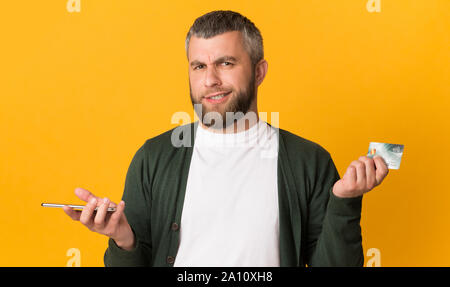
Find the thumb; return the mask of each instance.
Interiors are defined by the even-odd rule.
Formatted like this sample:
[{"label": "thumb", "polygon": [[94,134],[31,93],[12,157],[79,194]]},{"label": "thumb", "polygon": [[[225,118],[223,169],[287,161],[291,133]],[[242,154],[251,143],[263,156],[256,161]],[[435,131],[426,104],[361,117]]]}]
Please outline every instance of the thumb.
[{"label": "thumb", "polygon": [[76,188],[75,189],[75,195],[80,199],[86,202],[89,202],[92,197],[96,198],[99,203],[99,198],[97,197],[89,191],[85,189],[78,187]]}]

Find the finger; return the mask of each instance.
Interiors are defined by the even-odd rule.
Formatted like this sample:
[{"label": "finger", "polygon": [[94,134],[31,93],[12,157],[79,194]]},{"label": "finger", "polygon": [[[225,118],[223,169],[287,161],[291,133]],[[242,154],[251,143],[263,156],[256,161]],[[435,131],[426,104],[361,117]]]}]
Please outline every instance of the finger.
[{"label": "finger", "polygon": [[94,219],[94,224],[95,228],[100,229],[101,229],[104,227],[105,223],[105,219],[107,212],[108,206],[109,208],[110,201],[108,198],[104,198],[100,206],[99,206]]},{"label": "finger", "polygon": [[95,209],[97,205],[97,199],[94,197],[93,196],[83,209],[80,216],[80,222],[86,226],[90,229],[93,227],[93,214]]},{"label": "finger", "polygon": [[376,181],[377,185],[380,184],[387,175],[389,171],[387,164],[381,156],[375,156],[374,159],[375,166],[376,168]]},{"label": "finger", "polygon": [[125,206],[125,202],[123,201],[121,201],[117,206],[116,210],[111,216],[109,220],[108,225],[113,226],[118,224],[123,213]]},{"label": "finger", "polygon": [[363,156],[358,159],[363,162],[364,162],[366,170],[366,182],[368,190],[369,190],[373,189],[376,185],[376,176],[375,165],[374,160],[366,156]]},{"label": "finger", "polygon": [[343,179],[350,187],[356,186],[357,177],[356,172],[356,170],[354,166],[352,165],[350,165],[347,169],[346,173],[344,174]]},{"label": "finger", "polygon": [[378,155],[374,156],[373,158],[377,169],[380,168],[388,170],[388,166],[386,162],[383,157],[382,157]]},{"label": "finger", "polygon": [[79,221],[81,213],[81,211],[77,210],[75,210],[72,208],[68,206],[63,206],[63,208],[64,212],[74,220]]},{"label": "finger", "polygon": [[356,170],[356,174],[357,178],[356,183],[358,187],[358,189],[364,189],[366,185],[366,179],[365,164],[359,160],[357,161],[352,162],[352,164],[355,168]]},{"label": "finger", "polygon": [[93,194],[87,190],[82,188],[77,187],[76,189],[75,187],[75,195],[82,200],[86,202],[89,202],[93,197],[97,199],[98,202],[99,200],[100,199]]}]

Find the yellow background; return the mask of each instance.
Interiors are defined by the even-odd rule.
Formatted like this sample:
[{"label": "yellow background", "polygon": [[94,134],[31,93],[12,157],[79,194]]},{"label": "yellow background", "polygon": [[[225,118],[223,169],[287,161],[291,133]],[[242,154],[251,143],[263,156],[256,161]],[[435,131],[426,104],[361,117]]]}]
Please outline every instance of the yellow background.
[{"label": "yellow background", "polygon": [[69,13],[66,8],[67,0],[54,1],[4,1],[0,9],[0,66],[0,189],[1,197],[0,220],[0,266],[65,266],[69,259],[66,253],[72,247],[81,251],[81,266],[103,266],[103,254],[107,244],[106,237],[92,233],[79,223],[71,221],[60,209],[40,208],[40,202],[79,202],[72,191],[79,186],[118,202],[121,198],[127,169],[133,155],[146,140],[174,127],[169,120],[176,111],[185,111],[194,116],[189,97],[187,64],[184,47],[185,35],[196,17],[212,10],[227,9],[238,11],[253,21],[262,32],[269,69],[258,95],[260,112],[279,112],[280,127],[320,144],[330,152],[342,177],[350,162],[365,154],[371,141],[404,144],[405,148],[400,170],[391,170],[383,184],[364,196],[362,219],[364,253],[372,247],[380,250],[382,266],[450,266],[449,163],[450,108],[449,71],[450,0],[381,0],[381,12],[368,13],[366,0],[314,1],[131,1],[81,0],[81,12]]}]

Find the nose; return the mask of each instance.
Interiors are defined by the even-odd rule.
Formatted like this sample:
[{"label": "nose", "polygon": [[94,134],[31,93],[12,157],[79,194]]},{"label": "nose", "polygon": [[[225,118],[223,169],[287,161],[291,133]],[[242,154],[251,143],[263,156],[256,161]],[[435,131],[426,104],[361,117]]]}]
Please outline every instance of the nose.
[{"label": "nose", "polygon": [[221,81],[219,77],[215,68],[214,67],[210,67],[206,69],[205,78],[205,86],[208,87],[220,86],[221,85]]}]

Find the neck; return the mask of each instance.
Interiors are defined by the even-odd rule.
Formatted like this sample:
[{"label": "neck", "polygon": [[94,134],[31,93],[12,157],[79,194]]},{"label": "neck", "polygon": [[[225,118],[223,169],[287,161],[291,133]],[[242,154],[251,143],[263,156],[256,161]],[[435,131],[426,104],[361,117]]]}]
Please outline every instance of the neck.
[{"label": "neck", "polygon": [[245,114],[245,116],[236,121],[225,128],[217,129],[210,127],[205,126],[200,120],[199,122],[201,127],[210,132],[219,133],[229,134],[230,133],[237,133],[245,131],[249,129],[255,125],[259,122],[259,117],[257,112],[254,112],[250,111]]}]

